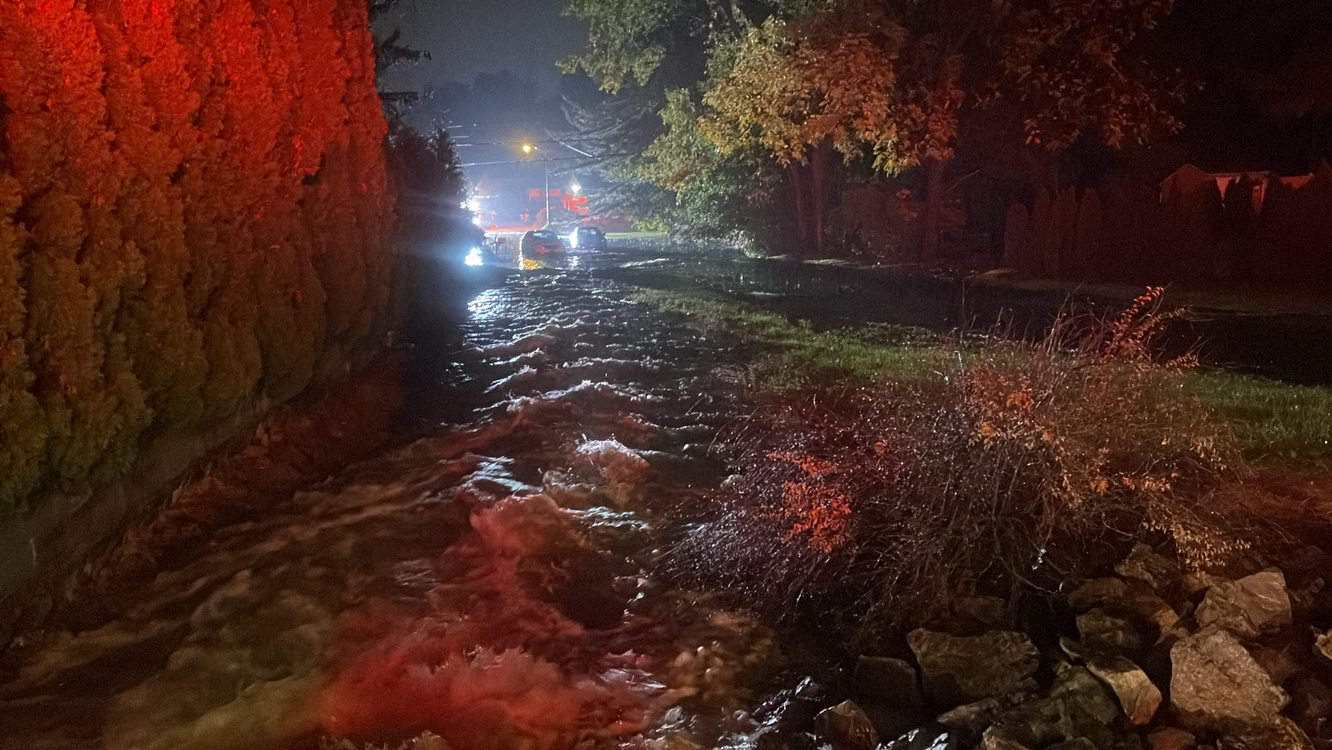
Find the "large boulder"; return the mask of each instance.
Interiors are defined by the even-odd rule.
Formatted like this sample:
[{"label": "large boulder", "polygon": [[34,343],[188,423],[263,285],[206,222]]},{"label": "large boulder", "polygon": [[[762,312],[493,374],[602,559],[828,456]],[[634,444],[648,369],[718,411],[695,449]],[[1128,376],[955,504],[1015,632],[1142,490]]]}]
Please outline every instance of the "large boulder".
[{"label": "large boulder", "polygon": [[1121,577],[1136,579],[1144,582],[1157,591],[1167,591],[1175,587],[1183,576],[1182,566],[1176,561],[1158,554],[1149,546],[1139,543],[1133,549],[1126,559],[1115,565],[1115,570]]},{"label": "large boulder", "polygon": [[1231,727],[1226,731],[1222,747],[1237,750],[1314,750],[1314,746],[1307,735],[1292,721],[1284,716],[1276,715],[1261,721],[1251,722]]},{"label": "large boulder", "polygon": [[1083,611],[1120,603],[1128,596],[1129,587],[1126,582],[1118,578],[1096,578],[1086,580],[1068,594],[1068,602],[1070,607],[1076,611]]},{"label": "large boulder", "polygon": [[1110,727],[1120,715],[1120,709],[1103,684],[1086,669],[1081,667],[1065,667],[1059,675],[1046,698],[1025,703],[1012,710],[984,732],[982,746],[995,749],[1017,747],[1046,747],[1056,743],[1085,739],[1098,748],[1109,748],[1114,744],[1115,734]]},{"label": "large boulder", "polygon": [[942,703],[957,704],[1003,694],[1016,688],[1029,676],[1036,672],[1040,664],[1040,653],[1025,634],[1011,631],[994,631],[977,636],[962,637],[920,629],[908,633],[907,640],[921,668],[923,686],[927,695]]},{"label": "large boulder", "polygon": [[1157,627],[1162,634],[1172,630],[1179,624],[1180,616],[1169,603],[1153,591],[1141,588],[1134,588],[1120,605],[1129,612],[1144,621]]},{"label": "large boulder", "polygon": [[1119,655],[1089,660],[1087,666],[1093,675],[1108,685],[1117,697],[1126,716],[1135,726],[1146,726],[1151,722],[1162,702],[1162,694],[1140,667]]},{"label": "large boulder", "polygon": [[1141,636],[1130,622],[1110,615],[1098,607],[1076,617],[1076,622],[1082,643],[1099,648],[1120,651],[1140,651],[1143,646]]},{"label": "large boulder", "polygon": [[1274,632],[1292,624],[1291,601],[1286,588],[1285,578],[1280,571],[1270,569],[1235,581],[1221,581],[1211,586],[1197,609],[1195,616],[1200,626],[1216,625],[1244,638],[1254,638],[1261,634]]},{"label": "large boulder", "polygon": [[1024,703],[1035,700],[1038,696],[1039,684],[1033,679],[1027,679],[1017,688],[1002,695],[958,706],[936,717],[936,722],[951,729],[968,731],[978,734],[1005,715]]},{"label": "large boulder", "polygon": [[816,716],[816,727],[819,734],[831,742],[834,747],[846,750],[875,750],[879,744],[878,734],[868,715],[855,703],[848,700],[826,709]]},{"label": "large boulder", "polygon": [[1263,721],[1276,715],[1289,701],[1289,697],[1271,678],[1234,636],[1219,627],[1211,626],[1178,641],[1171,649],[1172,676],[1170,690],[1172,703],[1181,713],[1209,724],[1232,721]]},{"label": "large boulder", "polygon": [[1060,645],[1063,651],[1076,660],[1084,662],[1090,672],[1112,690],[1119,701],[1125,715],[1135,726],[1147,726],[1161,705],[1163,697],[1160,691],[1143,669],[1126,657],[1093,645],[1061,638]]}]

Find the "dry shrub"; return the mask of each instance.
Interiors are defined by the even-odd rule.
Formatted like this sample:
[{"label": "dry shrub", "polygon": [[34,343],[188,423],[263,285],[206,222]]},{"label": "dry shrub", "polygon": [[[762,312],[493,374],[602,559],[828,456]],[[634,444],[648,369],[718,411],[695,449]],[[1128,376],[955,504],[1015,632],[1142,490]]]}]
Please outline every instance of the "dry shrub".
[{"label": "dry shrub", "polygon": [[910,381],[890,380],[871,387],[808,390],[760,396],[762,407],[729,438],[736,449],[737,473],[715,497],[723,510],[712,523],[698,526],[681,547],[682,560],[762,604],[786,609],[812,597],[822,609],[843,606],[867,625],[920,623],[946,611],[951,596],[979,589],[1004,594],[1023,586],[1049,587],[1112,561],[1138,539],[1170,544],[1194,568],[1212,568],[1246,548],[1233,509],[1222,507],[1218,489],[1244,471],[1232,436],[1207,407],[1180,395],[1188,358],[1156,363],[1151,356],[1151,339],[1169,317],[1153,309],[1160,290],[1153,289],[1113,321],[1065,316],[1042,342],[1030,344],[996,338],[970,349],[946,345],[926,353],[938,362],[936,377]]}]

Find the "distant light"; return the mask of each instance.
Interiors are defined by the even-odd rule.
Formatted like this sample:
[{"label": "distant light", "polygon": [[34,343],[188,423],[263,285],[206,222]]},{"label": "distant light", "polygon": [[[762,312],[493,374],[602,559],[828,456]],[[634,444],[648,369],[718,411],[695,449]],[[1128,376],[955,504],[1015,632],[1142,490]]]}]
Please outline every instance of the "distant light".
[{"label": "distant light", "polygon": [[472,217],[472,222],[475,226],[480,227],[482,226],[482,218],[478,215]]},{"label": "distant light", "polygon": [[465,264],[469,266],[479,266],[483,265],[482,250],[477,247],[473,247],[469,252],[465,259]]},{"label": "distant light", "polygon": [[572,193],[576,194],[580,194],[582,190],[581,184],[576,177],[570,177],[569,189]]},{"label": "distant light", "polygon": [[535,148],[532,144],[528,143],[524,143],[521,148],[523,152],[529,154],[533,152]]},{"label": "distant light", "polygon": [[475,212],[480,210],[480,199],[477,197],[472,197],[464,203],[464,207],[470,211]]}]

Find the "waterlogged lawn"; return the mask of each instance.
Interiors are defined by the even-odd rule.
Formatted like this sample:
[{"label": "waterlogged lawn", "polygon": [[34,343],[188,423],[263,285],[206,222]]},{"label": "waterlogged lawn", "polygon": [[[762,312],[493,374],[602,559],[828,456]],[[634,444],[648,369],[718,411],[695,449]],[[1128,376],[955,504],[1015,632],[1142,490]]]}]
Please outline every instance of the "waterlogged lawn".
[{"label": "waterlogged lawn", "polygon": [[908,379],[925,378],[938,370],[937,361],[927,353],[943,339],[929,331],[913,327],[872,325],[824,330],[816,329],[809,321],[795,320],[721,294],[703,291],[669,291],[642,289],[630,298],[661,311],[687,315],[704,327],[731,332],[775,351],[779,361],[771,361],[757,373],[766,388],[800,387],[829,370],[850,378],[870,380],[888,376]]},{"label": "waterlogged lawn", "polygon": [[1221,371],[1199,371],[1186,383],[1189,394],[1209,403],[1232,424],[1249,458],[1266,463],[1293,464],[1332,464],[1332,388],[1292,385],[1256,377]]},{"label": "waterlogged lawn", "polygon": [[[830,374],[853,380],[873,380],[878,378],[929,379],[947,367],[941,356],[966,356],[940,347],[943,337],[923,329],[897,326],[868,325],[821,330],[805,320],[795,320],[725,294],[699,290],[670,291],[643,288],[633,295],[634,300],[662,311],[687,315],[703,327],[731,332],[773,352],[754,368],[755,383],[770,390],[798,387],[827,381]],[[1233,427],[1247,457],[1261,463],[1299,467],[1332,466],[1332,388],[1301,386],[1231,372],[1201,369],[1188,374],[1181,386],[1180,398],[1196,398],[1210,405]]]}]

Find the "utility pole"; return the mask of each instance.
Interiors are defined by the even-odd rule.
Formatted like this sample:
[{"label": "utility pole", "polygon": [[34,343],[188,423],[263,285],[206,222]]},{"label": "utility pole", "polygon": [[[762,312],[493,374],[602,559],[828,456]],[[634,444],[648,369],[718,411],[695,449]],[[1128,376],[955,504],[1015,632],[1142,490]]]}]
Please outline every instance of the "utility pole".
[{"label": "utility pole", "polygon": [[[550,199],[549,176],[549,163],[544,164],[545,208],[545,224],[543,228],[548,228],[550,224]],[[520,146],[523,153],[529,155],[538,150],[537,147],[529,143],[525,142]],[[549,161],[547,158],[542,161]]]}]

